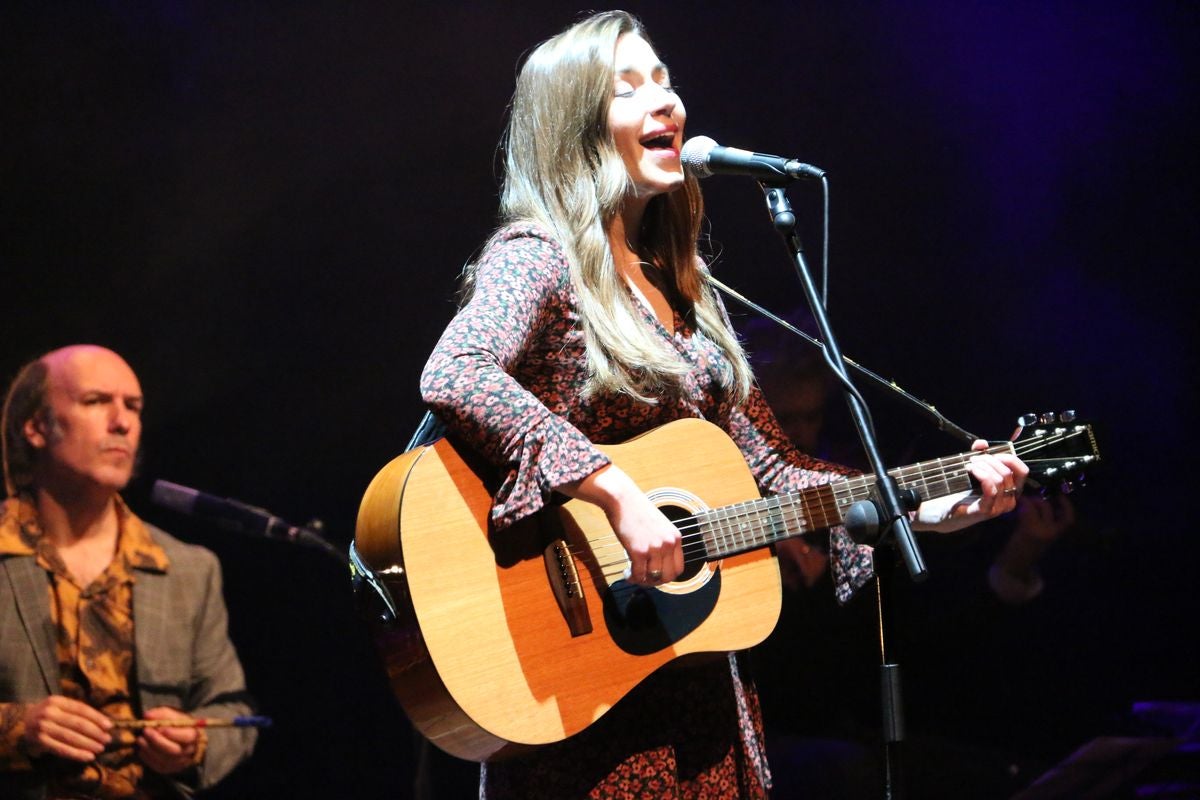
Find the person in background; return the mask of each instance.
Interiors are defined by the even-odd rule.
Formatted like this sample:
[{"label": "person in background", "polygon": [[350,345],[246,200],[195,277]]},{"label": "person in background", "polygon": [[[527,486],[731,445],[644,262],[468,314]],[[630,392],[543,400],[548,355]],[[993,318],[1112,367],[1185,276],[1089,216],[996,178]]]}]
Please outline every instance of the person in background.
[{"label": "person in background", "polygon": [[[832,462],[859,465],[865,458],[839,402],[836,380],[813,345],[770,319],[757,317],[743,321],[738,327],[754,367],[755,378],[786,436],[799,450]],[[1016,605],[1037,597],[1044,585],[1036,567],[1052,543],[1076,523],[1073,504],[1064,494],[1050,496],[1024,495],[1018,501],[1015,525],[1003,548],[997,554],[987,573],[988,583],[998,600]],[[791,588],[812,587],[829,566],[826,552],[799,537],[775,544],[785,584]],[[793,326],[815,337],[811,317],[801,309],[794,309],[782,317]]]},{"label": "person in background", "polygon": [[[829,550],[812,537],[795,537],[775,544],[785,590],[781,619],[771,638],[753,649],[754,675],[765,706],[766,734],[779,797],[866,799],[878,796],[881,784],[878,743],[878,611],[874,592],[864,592],[843,605],[832,600]],[[953,607],[939,611],[937,601],[917,604],[923,590],[900,579],[905,614],[899,633],[916,629],[919,639],[955,642],[961,625],[983,630],[1004,626],[1002,619],[1034,600],[1045,588],[1037,566],[1052,544],[1076,524],[1074,505],[1065,495],[1020,495],[1015,513],[974,528],[977,537],[959,537],[945,548],[932,547],[926,553],[937,589],[936,596]],[[756,379],[786,434],[801,449],[843,463],[859,464],[864,459],[847,415],[842,408],[837,383],[815,347],[774,321],[759,316],[742,320],[738,327],[755,370]],[[1027,776],[1010,774],[1011,761],[1002,770],[980,755],[983,749],[963,747],[951,754],[943,740],[921,739],[921,758],[940,759],[942,782],[950,787],[935,795],[928,786],[921,788],[925,797],[955,796],[961,786],[948,782],[949,762],[959,765],[960,779],[983,793],[985,782],[1011,794]],[[796,308],[782,316],[798,330],[814,335],[810,314]],[[821,689],[832,684],[863,690],[830,693]],[[990,762],[967,773],[964,763],[971,760]],[[938,537],[922,537],[923,545],[939,545]]]},{"label": "person in background", "polygon": [[0,508],[0,791],[3,798],[117,798],[184,797],[218,782],[252,752],[257,735],[253,728],[206,729],[188,725],[121,729],[116,721],[234,717],[252,712],[242,669],[229,636],[218,561],[208,550],[183,543],[139,519],[120,498],[138,460],[144,399],[137,376],[120,355],[99,346],[73,345],[46,354],[20,369],[6,396],[2,421],[4,474],[8,497]]}]

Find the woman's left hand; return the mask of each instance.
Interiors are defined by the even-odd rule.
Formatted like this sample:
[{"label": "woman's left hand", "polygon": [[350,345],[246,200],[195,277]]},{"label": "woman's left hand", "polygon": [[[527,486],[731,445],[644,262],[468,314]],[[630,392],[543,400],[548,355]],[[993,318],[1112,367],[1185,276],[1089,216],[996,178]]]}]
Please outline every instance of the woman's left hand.
[{"label": "woman's left hand", "polygon": [[980,454],[969,458],[969,471],[979,486],[976,490],[923,502],[917,512],[914,527],[939,532],[951,532],[1014,510],[1030,469],[1013,453],[990,454],[986,452],[989,446],[985,440],[976,440],[971,447]]}]

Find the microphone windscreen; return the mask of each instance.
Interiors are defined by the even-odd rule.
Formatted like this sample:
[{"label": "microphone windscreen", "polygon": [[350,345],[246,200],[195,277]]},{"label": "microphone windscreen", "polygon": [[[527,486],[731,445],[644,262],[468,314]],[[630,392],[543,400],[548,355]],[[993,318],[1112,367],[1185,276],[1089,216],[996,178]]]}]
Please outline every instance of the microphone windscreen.
[{"label": "microphone windscreen", "polygon": [[151,492],[151,501],[157,505],[186,514],[191,514],[199,495],[198,490],[161,480],[157,480],[154,485]]},{"label": "microphone windscreen", "polygon": [[717,142],[708,136],[696,136],[686,141],[681,149],[680,157],[683,168],[698,178],[705,178],[714,174],[708,164],[708,158],[711,151],[718,146]]}]

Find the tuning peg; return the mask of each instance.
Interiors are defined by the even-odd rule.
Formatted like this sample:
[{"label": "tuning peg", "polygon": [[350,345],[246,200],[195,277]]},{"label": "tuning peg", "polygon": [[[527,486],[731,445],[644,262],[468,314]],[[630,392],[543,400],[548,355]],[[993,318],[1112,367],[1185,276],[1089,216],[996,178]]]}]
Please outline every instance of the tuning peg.
[{"label": "tuning peg", "polygon": [[1038,416],[1031,412],[1019,416],[1017,422],[1018,426],[1022,428],[1031,426],[1037,424],[1038,420]]},{"label": "tuning peg", "polygon": [[1059,421],[1065,423],[1076,421],[1077,415],[1075,410],[1067,410],[1059,413]]},{"label": "tuning peg", "polygon": [[1070,494],[1074,491],[1075,487],[1073,482],[1069,480],[1063,480],[1059,486],[1059,491],[1063,494]]},{"label": "tuning peg", "polygon": [[1048,425],[1052,424],[1057,420],[1058,416],[1055,412],[1045,412],[1039,415],[1038,420],[1041,424]]}]

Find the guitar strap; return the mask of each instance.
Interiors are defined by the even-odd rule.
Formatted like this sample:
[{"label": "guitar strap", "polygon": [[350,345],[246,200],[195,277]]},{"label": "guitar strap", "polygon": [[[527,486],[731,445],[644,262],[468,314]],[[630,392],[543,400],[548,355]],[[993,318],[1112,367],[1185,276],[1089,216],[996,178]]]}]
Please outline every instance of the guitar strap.
[{"label": "guitar strap", "polygon": [[444,423],[430,411],[426,410],[414,433],[405,448],[406,452],[418,447],[430,444],[441,438],[445,435],[446,427]]}]

